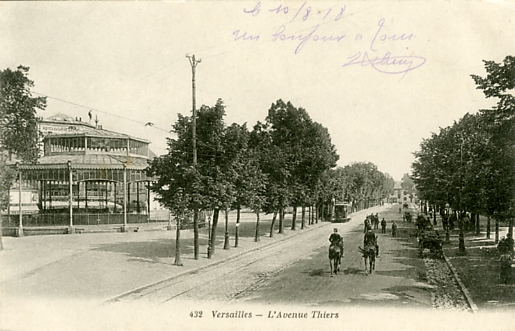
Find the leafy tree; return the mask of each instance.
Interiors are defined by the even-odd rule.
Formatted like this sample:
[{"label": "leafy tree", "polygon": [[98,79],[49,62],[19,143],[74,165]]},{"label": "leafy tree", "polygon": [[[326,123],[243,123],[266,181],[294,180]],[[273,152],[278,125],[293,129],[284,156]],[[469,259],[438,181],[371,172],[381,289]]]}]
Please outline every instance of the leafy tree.
[{"label": "leafy tree", "polygon": [[247,206],[256,213],[256,228],[255,241],[259,241],[259,214],[265,201],[264,191],[266,182],[266,177],[261,170],[259,164],[258,151],[249,146],[249,142],[251,134],[247,129],[245,124],[241,126],[234,124],[227,128],[226,137],[228,144],[234,146],[238,152],[232,170],[232,178],[235,189],[235,197],[233,207],[237,212],[235,236],[235,247],[238,247],[240,212],[242,206]]},{"label": "leafy tree", "polygon": [[[487,97],[494,97],[499,99],[497,106],[489,110],[481,110],[476,115],[467,114],[452,126],[440,129],[438,134],[434,133],[421,143],[421,150],[415,153],[416,159],[413,165],[413,177],[419,191],[426,200],[441,204],[448,203],[454,210],[471,212],[475,215],[482,213],[495,218],[497,223],[499,218],[510,217],[510,232],[513,228],[515,173],[515,99],[512,92],[515,87],[515,57],[507,56],[501,65],[492,61],[484,61],[487,73],[487,77],[471,76]],[[460,222],[460,249],[461,247],[461,229],[462,225]]]},{"label": "leafy tree", "polygon": [[[513,234],[513,219],[515,212],[514,200],[515,194],[515,97],[513,93],[515,86],[515,56],[506,56],[502,63],[497,63],[493,61],[484,61],[485,67],[487,73],[486,77],[481,77],[477,75],[471,75],[477,85],[477,89],[481,89],[487,98],[498,98],[498,104],[490,110],[480,110],[492,135],[489,141],[489,151],[493,152],[490,165],[496,170],[490,172],[488,181],[492,183],[497,180],[497,198],[501,205],[499,209],[499,214],[510,218],[509,232]],[[492,193],[491,185],[487,185],[491,188],[487,189]]]},{"label": "leafy tree", "polygon": [[220,210],[228,212],[233,204],[236,196],[234,178],[234,165],[240,155],[242,142],[238,135],[244,134],[237,125],[233,125],[233,129],[228,130],[223,119],[225,115],[225,106],[222,100],[218,99],[214,107],[209,107],[204,105],[199,109],[197,122],[198,130],[197,142],[198,150],[198,168],[202,178],[201,196],[204,197],[203,208],[214,210],[212,227],[211,232],[211,250],[213,255],[215,253],[216,231]]},{"label": "leafy tree", "polygon": [[[214,210],[210,245],[212,254],[215,254],[216,231],[220,210],[228,212],[236,197],[234,180],[235,166],[244,143],[245,129],[236,125],[228,129],[223,120],[225,113],[225,107],[222,100],[218,99],[215,105],[211,107],[204,105],[198,110],[196,122],[197,128],[197,166],[193,168],[192,159],[192,123],[191,118],[180,115],[172,130],[177,134],[177,139],[168,139],[168,154],[157,159],[150,164],[148,170],[149,174],[160,177],[158,181],[151,189],[157,194],[159,202],[171,209],[177,217],[193,216],[194,236],[194,249],[195,259],[198,259],[199,252],[198,233],[198,216],[195,210]],[[174,206],[174,198],[183,202],[178,206]]]},{"label": "leafy tree", "polygon": [[371,202],[376,204],[379,203],[380,199],[384,198],[388,192],[384,187],[385,175],[377,169],[377,166],[369,162],[356,162],[343,167],[344,176],[347,181],[345,194],[348,201],[352,202],[353,208],[363,209],[369,207]]},{"label": "leafy tree", "polygon": [[[279,100],[271,105],[266,121],[271,139],[269,150],[274,159],[269,165],[268,172],[272,183],[276,185],[275,191],[280,193],[278,197],[279,223],[279,234],[283,228],[282,224],[284,212],[284,208],[292,203],[294,207],[315,201],[316,193],[315,188],[324,171],[335,166],[338,159],[334,146],[331,142],[328,130],[318,123],[312,121],[305,109],[295,107],[289,102]],[[292,228],[295,229],[296,221],[294,217]]]},{"label": "leafy tree", "polygon": [[6,151],[10,157],[13,155],[23,162],[36,163],[39,152],[39,134],[36,114],[37,110],[44,110],[46,106],[46,98],[42,97],[32,97],[31,88],[35,85],[28,77],[29,67],[20,66],[14,71],[8,68],[0,72],[0,147],[1,151]]},{"label": "leafy tree", "polygon": [[[13,171],[7,168],[7,161],[11,161],[13,156],[23,162],[36,163],[39,153],[39,133],[36,114],[37,110],[44,110],[46,106],[46,98],[42,97],[32,97],[30,89],[35,85],[28,77],[29,68],[20,65],[15,71],[8,68],[0,72],[0,193],[0,210],[6,208],[9,203],[9,196],[8,192],[14,178]],[[0,245],[3,250],[3,246],[1,240],[1,223],[0,225]]]},{"label": "leafy tree", "polygon": [[191,217],[193,208],[201,203],[199,192],[201,178],[197,170],[192,167],[191,130],[191,123],[190,119],[179,114],[177,122],[173,126],[172,132],[177,135],[177,139],[167,138],[168,148],[168,154],[156,158],[151,161],[147,169],[147,175],[157,177],[157,181],[149,188],[156,193],[156,199],[162,205],[168,208],[177,221],[175,264],[182,265],[180,257],[180,223]]}]

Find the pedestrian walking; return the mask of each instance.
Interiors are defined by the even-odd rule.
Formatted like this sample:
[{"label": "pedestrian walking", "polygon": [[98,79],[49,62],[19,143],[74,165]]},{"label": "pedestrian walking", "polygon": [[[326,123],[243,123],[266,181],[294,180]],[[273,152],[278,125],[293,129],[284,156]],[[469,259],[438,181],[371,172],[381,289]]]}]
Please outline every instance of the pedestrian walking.
[{"label": "pedestrian walking", "polygon": [[383,218],[381,222],[381,228],[382,228],[381,232],[385,234],[386,233],[386,229],[387,223],[385,219]]},{"label": "pedestrian walking", "polygon": [[505,253],[500,256],[500,279],[501,283],[506,284],[510,283],[511,281],[512,276],[512,272],[511,268],[512,258],[510,254],[509,253]]},{"label": "pedestrian walking", "polygon": [[392,223],[392,237],[396,237],[397,227],[397,225],[394,220]]}]

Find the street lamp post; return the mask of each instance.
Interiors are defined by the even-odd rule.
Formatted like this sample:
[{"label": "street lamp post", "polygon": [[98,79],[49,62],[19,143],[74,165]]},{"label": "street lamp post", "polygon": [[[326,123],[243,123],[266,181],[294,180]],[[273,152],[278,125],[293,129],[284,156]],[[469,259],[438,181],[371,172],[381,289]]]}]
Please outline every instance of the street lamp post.
[{"label": "street lamp post", "polygon": [[75,233],[75,229],[73,223],[73,180],[72,165],[70,160],[67,161],[68,174],[69,194],[69,225],[68,232],[69,234],[73,234]]},{"label": "street lamp post", "polygon": [[23,225],[22,202],[22,172],[20,166],[20,165],[17,161],[16,166],[16,170],[17,168],[19,178],[18,179],[18,204],[19,220],[19,224],[16,235],[18,237],[23,237],[24,235]]},{"label": "street lamp post", "polygon": [[126,232],[127,228],[127,178],[127,165],[124,161],[123,166],[123,225],[121,229],[122,232]]},{"label": "street lamp post", "polygon": [[211,217],[213,213],[213,211],[211,210],[207,210],[206,212],[208,219],[208,242],[207,255],[208,259],[211,259],[212,250],[211,243],[211,236],[212,238],[211,229]]}]

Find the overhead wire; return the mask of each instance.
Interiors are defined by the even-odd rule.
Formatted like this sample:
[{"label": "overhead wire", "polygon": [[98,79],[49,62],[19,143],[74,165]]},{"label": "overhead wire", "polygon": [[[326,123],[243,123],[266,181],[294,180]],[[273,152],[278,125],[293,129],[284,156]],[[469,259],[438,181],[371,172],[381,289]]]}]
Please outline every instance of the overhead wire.
[{"label": "overhead wire", "polygon": [[[143,122],[115,114],[92,107],[86,106],[73,102],[54,97],[49,95],[33,91],[30,92],[50,99],[51,99],[83,108],[101,113],[105,114],[122,119],[136,123],[169,133],[171,131],[160,128],[156,126],[150,122]],[[149,123],[151,124],[153,125],[149,125]]]}]

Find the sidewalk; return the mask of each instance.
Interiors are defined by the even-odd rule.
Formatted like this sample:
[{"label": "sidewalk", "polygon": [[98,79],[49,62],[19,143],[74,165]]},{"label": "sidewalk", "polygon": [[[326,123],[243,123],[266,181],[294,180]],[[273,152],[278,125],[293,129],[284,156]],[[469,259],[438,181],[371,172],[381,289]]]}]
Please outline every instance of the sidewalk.
[{"label": "sidewalk", "polygon": [[[509,284],[502,284],[500,280],[500,270],[499,253],[496,247],[495,238],[495,233],[492,231],[490,239],[486,239],[486,223],[481,222],[481,233],[477,237],[474,232],[465,232],[465,239],[466,255],[462,256],[458,255],[458,230],[452,230],[450,238],[451,244],[444,244],[444,253],[457,271],[463,283],[470,293],[472,299],[477,306],[479,310],[492,311],[513,310],[515,307],[515,275],[512,271],[512,282]],[[507,228],[501,227],[499,231],[501,238],[507,232]],[[494,223],[492,220],[492,230]]]},{"label": "sidewalk", "polygon": [[[444,254],[455,269],[462,283],[469,293],[471,299],[477,307],[479,312],[491,311],[500,312],[515,309],[515,273],[512,272],[512,282],[509,284],[502,284],[500,280],[500,269],[499,254],[495,240],[495,220],[491,218],[491,229],[490,238],[487,238],[486,233],[487,222],[486,217],[480,216],[480,234],[476,236],[475,231],[465,231],[465,241],[466,255],[460,255],[458,250],[459,238],[459,228],[450,231],[450,243],[444,243]],[[437,214],[437,226],[435,227],[445,238],[445,231],[443,230],[442,221],[439,214]],[[500,225],[499,232],[499,239],[506,235],[508,228]]]}]

